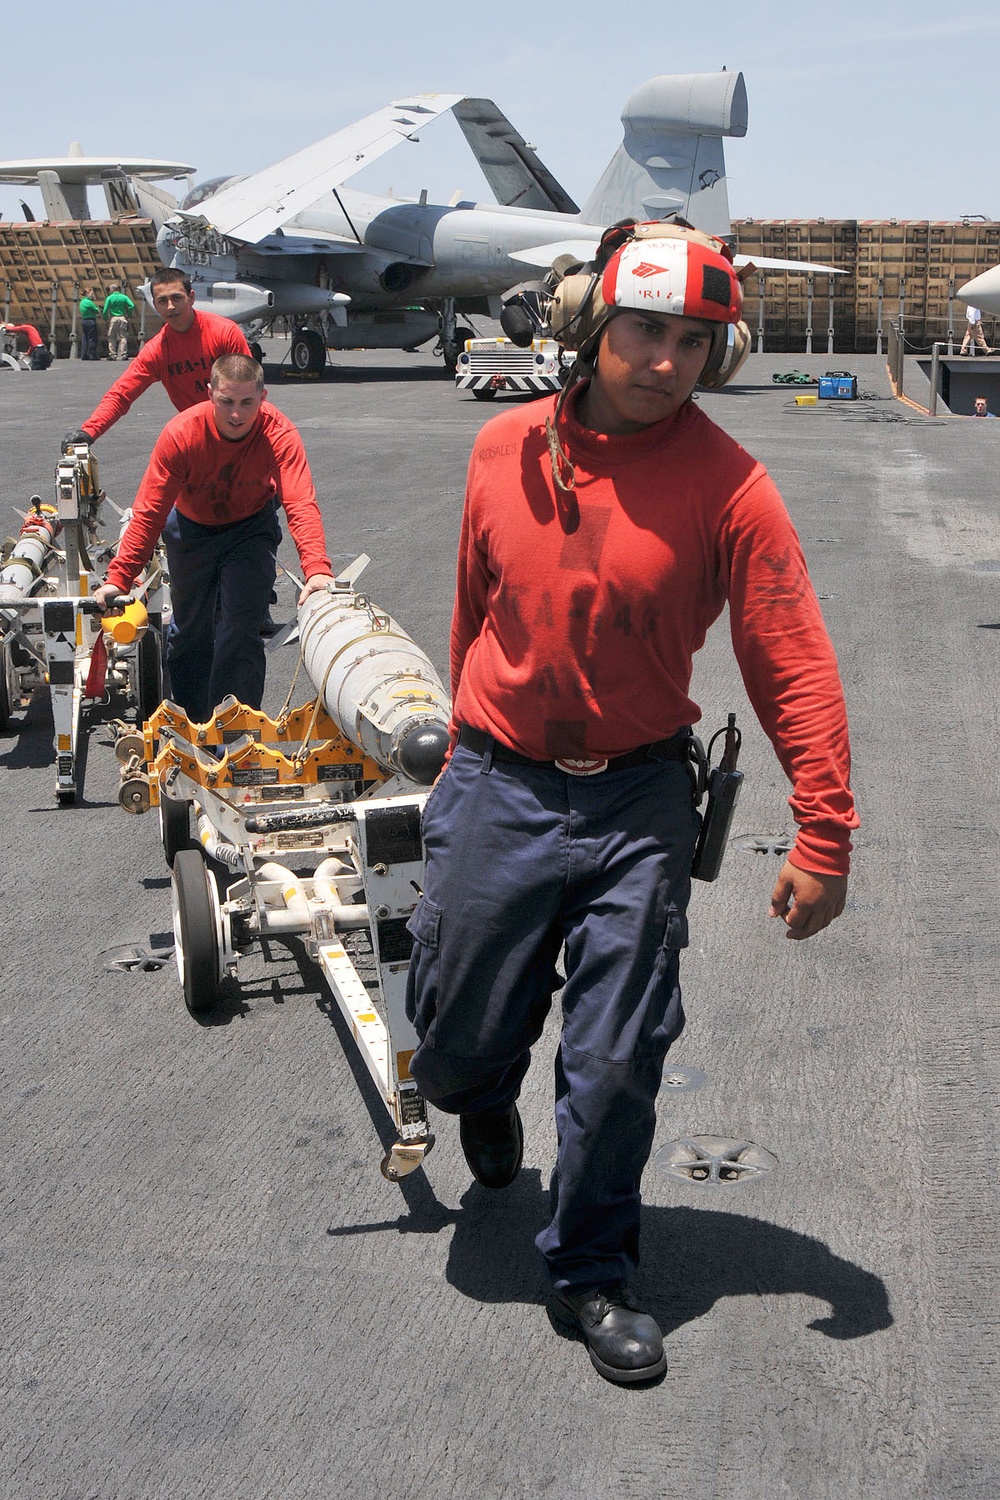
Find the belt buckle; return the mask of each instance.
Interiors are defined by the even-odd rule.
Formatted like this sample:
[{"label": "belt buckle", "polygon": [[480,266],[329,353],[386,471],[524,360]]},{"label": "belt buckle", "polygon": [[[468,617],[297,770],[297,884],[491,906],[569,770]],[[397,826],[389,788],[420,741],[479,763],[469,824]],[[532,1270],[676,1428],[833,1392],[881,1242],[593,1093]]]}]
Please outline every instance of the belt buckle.
[{"label": "belt buckle", "polygon": [[579,758],[556,759],[554,764],[557,769],[569,775],[580,777],[587,777],[602,773],[608,768],[609,762],[608,758],[595,759]]}]

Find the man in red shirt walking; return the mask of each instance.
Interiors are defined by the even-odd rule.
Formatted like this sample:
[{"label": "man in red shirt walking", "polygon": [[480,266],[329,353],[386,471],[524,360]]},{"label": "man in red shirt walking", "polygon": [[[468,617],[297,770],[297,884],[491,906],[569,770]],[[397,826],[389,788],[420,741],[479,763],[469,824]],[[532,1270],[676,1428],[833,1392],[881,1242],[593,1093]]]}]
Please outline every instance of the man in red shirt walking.
[{"label": "man in red shirt walking", "polygon": [[165,269],[151,277],[151,294],[154,307],[163,320],[163,327],[146,344],[110,388],[81,428],[66,433],[64,445],[95,441],[127,412],[134,401],[153,384],[160,381],[178,412],[208,399],[210,374],[214,360],[227,353],[251,355],[243,331],[229,319],[194,308],[195,298],[188,275],[177,269]]},{"label": "man in red shirt walking", "polygon": [[204,722],[227,693],[253,708],[261,707],[265,677],[265,652],[258,631],[275,578],[279,529],[275,510],[283,505],[306,581],[298,603],[333,580],[314,488],[300,436],[291,421],[266,401],[262,368],[248,356],[235,353],[217,360],[211,370],[209,400],[180,413],[167,424],[155,445],[117,553],[95,598],[102,607],[133,584],[163,534],[170,572],[172,611],[165,642],[172,697],[194,722]]},{"label": "man in red shirt walking", "polygon": [[452,755],[424,810],[424,890],[413,916],[408,1008],[420,1039],[409,1068],[426,1099],[460,1118],[460,1140],[473,1176],[487,1189],[507,1187],[521,1167],[523,1136],[516,1101],[563,966],[562,1025],[556,1065],[557,1156],[551,1182],[550,1221],[536,1239],[552,1282],[554,1316],[584,1339],[596,1369],[614,1383],[656,1378],[667,1367],[661,1331],[627,1285],[639,1261],[640,1181],[652,1144],[664,1056],[683,1026],[678,955],[686,944],[691,865],[700,823],[689,774],[691,729],[701,712],[689,695],[693,655],[728,602],[733,643],[751,702],[792,784],[797,841],[773,888],[770,911],[796,940],[820,933],[844,908],[854,814],[845,707],[835,659],[792,523],[767,472],[690,401],[695,387],[723,385],[740,364],[742,292],[725,244],[682,227],[657,224],[609,229],[594,266],[562,283],[551,322],[557,337],[579,355],[560,398],[505,412],[482,428],[470,461],[451,637]]}]

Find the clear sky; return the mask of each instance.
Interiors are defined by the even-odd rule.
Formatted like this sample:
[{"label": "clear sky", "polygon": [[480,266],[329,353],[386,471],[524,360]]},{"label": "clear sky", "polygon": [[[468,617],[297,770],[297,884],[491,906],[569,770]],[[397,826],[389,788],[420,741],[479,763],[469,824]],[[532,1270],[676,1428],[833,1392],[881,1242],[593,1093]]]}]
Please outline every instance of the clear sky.
[{"label": "clear sky", "polygon": [[[235,4],[182,0],[149,9],[119,0],[25,0],[4,8],[3,46],[5,107],[0,112],[0,160],[64,154],[73,139],[89,154],[143,155],[193,163],[196,180],[260,168],[413,91],[445,91],[492,98],[537,149],[542,160],[581,204],[621,139],[620,112],[637,85],[658,74],[743,69],[750,103],[748,137],[725,143],[733,218],[954,218],[970,213],[1000,218],[995,166],[1000,127],[1000,92],[994,82],[1000,47],[1000,9],[994,0],[889,0],[777,3],[760,0],[660,0],[542,5],[536,0],[428,0],[418,4],[389,0],[240,0]],[[451,116],[430,125],[417,145],[399,145],[356,182],[411,197],[427,187],[431,201],[491,196]],[[0,215],[19,219],[21,196],[40,214],[38,190],[0,187]],[[92,211],[104,217],[103,193],[92,189]]]}]

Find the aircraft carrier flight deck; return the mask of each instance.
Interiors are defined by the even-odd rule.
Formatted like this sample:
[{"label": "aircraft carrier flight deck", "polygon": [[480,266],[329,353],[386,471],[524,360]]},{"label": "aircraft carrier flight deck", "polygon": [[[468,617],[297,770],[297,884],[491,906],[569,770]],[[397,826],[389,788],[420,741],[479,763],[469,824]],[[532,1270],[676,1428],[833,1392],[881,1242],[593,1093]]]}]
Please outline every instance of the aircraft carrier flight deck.
[{"label": "aircraft carrier flight deck", "polygon": [[[403,1500],[652,1500],[995,1500],[1000,1493],[997,1266],[1000,833],[1000,422],[928,415],[893,397],[880,356],[752,355],[734,385],[700,397],[703,409],[769,467],[795,520],[838,654],[851,717],[855,787],[862,816],[846,915],[809,944],[790,943],[766,914],[780,846],[793,829],[782,774],[749,706],[720,620],[698,660],[694,690],[708,733],[738,712],[746,780],[721,878],[695,891],[681,973],[688,1027],[668,1058],[653,1156],[692,1136],[754,1144],[762,1169],[741,1180],[702,1181],[650,1164],[645,1177],[641,1294],[667,1335],[668,1374],[655,1388],[628,1391],[601,1381],[579,1346],[553,1333],[533,1238],[543,1221],[552,1156],[553,1015],[522,1094],[526,1165],[512,1187],[492,1195],[470,1180],[453,1118],[435,1115],[436,1147],[398,1186],[379,1175],[388,1124],[324,982],[296,939],[270,941],[200,1022],[186,1012],[171,958],[171,887],[153,814],[121,811],[109,711],[87,716],[77,805],[54,804],[50,706],[41,694],[0,738],[5,1329],[0,1495],[27,1500],[368,1500],[379,1493]],[[459,395],[430,352],[333,354],[320,380],[284,380],[279,340],[264,346],[270,397],[302,431],[335,565],[370,554],[364,586],[445,672],[465,466],[475,433],[496,408]],[[48,372],[1,372],[3,536],[35,493],[48,500],[61,436],[87,415],[115,371],[60,359]],[[107,495],[126,508],[171,406],[158,385],[95,446]],[[802,405],[771,376],[790,370],[854,372],[862,399]],[[266,709],[281,705],[296,665],[294,645],[270,653]],[[293,618],[295,589],[279,576],[276,619]],[[147,961],[113,966],[130,947]]]}]

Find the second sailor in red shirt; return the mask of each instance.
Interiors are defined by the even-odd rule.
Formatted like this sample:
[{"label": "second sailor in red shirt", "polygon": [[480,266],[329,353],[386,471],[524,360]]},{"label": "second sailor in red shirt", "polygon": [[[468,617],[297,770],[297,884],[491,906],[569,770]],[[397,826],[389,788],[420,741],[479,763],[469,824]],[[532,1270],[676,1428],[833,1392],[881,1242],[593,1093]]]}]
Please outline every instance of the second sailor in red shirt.
[{"label": "second sailor in red shirt", "polygon": [[154,448],[117,553],[95,597],[102,606],[129,588],[149,559],[162,532],[170,570],[172,614],[164,642],[171,697],[195,722],[204,722],[228,693],[252,708],[261,707],[265,677],[265,652],[259,633],[276,575],[276,553],[281,536],[276,507],[284,507],[306,581],[298,603],[333,580],[315,490],[301,439],[291,420],[266,401],[262,367],[248,356],[236,354],[217,359],[210,372],[210,399],[181,413],[167,424]]}]

